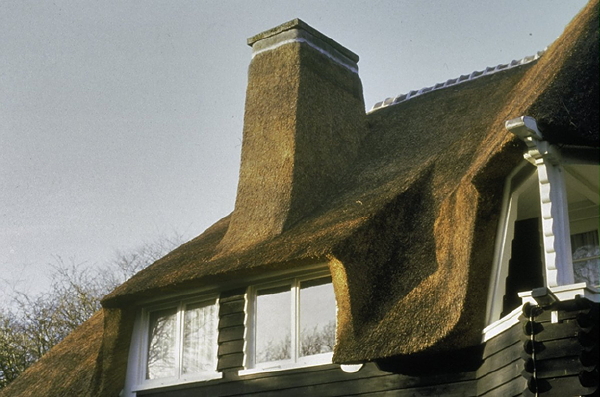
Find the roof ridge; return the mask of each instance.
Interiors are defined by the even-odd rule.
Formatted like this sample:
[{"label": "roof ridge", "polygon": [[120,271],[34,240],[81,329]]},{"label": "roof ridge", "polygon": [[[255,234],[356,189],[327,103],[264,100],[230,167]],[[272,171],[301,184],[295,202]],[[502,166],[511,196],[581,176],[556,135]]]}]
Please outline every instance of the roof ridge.
[{"label": "roof ridge", "polygon": [[499,72],[530,63],[537,60],[546,52],[547,47],[543,50],[539,51],[535,54],[517,60],[513,60],[507,64],[502,64],[492,67],[487,66],[484,70],[474,71],[469,74],[460,76],[432,86],[422,88],[418,90],[412,90],[407,93],[401,94],[395,97],[387,97],[384,101],[378,102],[372,107],[369,113],[383,108],[401,103],[413,98],[424,94],[430,92],[474,80],[480,77],[487,76]]}]

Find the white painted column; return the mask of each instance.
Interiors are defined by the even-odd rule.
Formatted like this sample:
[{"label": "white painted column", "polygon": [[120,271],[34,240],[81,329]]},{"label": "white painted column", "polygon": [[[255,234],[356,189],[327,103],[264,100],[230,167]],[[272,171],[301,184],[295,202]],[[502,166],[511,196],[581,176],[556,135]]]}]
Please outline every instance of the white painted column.
[{"label": "white painted column", "polygon": [[542,134],[538,131],[536,119],[526,116],[506,121],[506,128],[517,136],[527,144],[528,150],[524,155],[525,159],[537,167],[540,196],[544,253],[547,287],[553,287],[574,283],[567,199],[567,195],[564,177],[564,171],[560,163],[560,154],[558,150],[543,139]]}]

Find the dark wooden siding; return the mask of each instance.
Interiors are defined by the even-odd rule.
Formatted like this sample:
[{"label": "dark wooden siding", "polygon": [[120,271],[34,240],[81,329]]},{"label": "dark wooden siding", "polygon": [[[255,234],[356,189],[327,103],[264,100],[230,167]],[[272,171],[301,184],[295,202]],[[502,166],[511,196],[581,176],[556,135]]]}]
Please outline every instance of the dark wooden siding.
[{"label": "dark wooden siding", "polygon": [[281,371],[239,375],[238,371],[243,368],[245,317],[245,288],[222,293],[220,297],[218,351],[218,370],[224,374],[221,379],[137,393],[141,396],[163,397],[220,396],[249,396],[272,397],[285,395],[286,397],[303,396],[369,396],[373,397],[396,396],[432,396],[471,397],[476,395],[476,381],[474,372],[430,375],[426,376],[409,376],[381,370],[373,363],[368,363],[356,373],[346,373],[336,364],[332,364]]},{"label": "dark wooden siding", "polygon": [[478,396],[519,396],[526,388],[526,379],[521,376],[524,366],[524,362],[522,358],[523,346],[521,341],[522,331],[522,323],[517,323],[507,330],[486,342],[483,352],[483,359],[482,364],[477,372],[478,381],[477,388]]},{"label": "dark wooden siding", "polygon": [[[536,393],[542,396],[563,396],[598,395],[599,391],[598,368],[598,311],[599,305],[584,299],[578,298],[572,301],[560,302],[548,307],[544,310],[528,305],[524,309],[525,316],[524,327],[524,351],[525,367],[524,376],[528,379],[529,391],[532,395]],[[556,320],[552,322],[552,311]]]},{"label": "dark wooden siding", "polygon": [[532,395],[531,386],[534,377],[532,373],[531,342],[537,348],[535,380],[540,386],[540,396],[563,396],[597,394],[598,376],[598,305],[585,303],[583,308],[573,303],[559,311],[559,323],[550,323],[550,311],[540,312],[534,319],[521,315],[521,321],[485,343],[481,349],[472,350],[473,358],[478,364],[472,369],[453,364],[460,360],[459,353],[441,356],[420,357],[420,365],[445,361],[444,371],[414,372],[413,357],[398,358],[396,368],[413,368],[412,372],[395,369],[389,365],[366,363],[359,372],[347,373],[334,364],[280,371],[239,375],[239,370],[243,368],[245,305],[245,289],[224,293],[220,296],[218,367],[224,377],[220,379],[138,393],[140,396],[155,397],[237,396],[272,397],[280,396],[291,397],[301,396],[328,397],[342,396],[405,397],[445,396],[449,397],[498,396],[506,397]]},{"label": "dark wooden siding", "polygon": [[245,294],[246,290],[243,288],[222,293],[219,302],[219,323],[218,327],[219,331],[218,342],[218,362],[217,371],[224,372],[236,371],[243,368],[244,351],[245,311]]},{"label": "dark wooden siding", "polygon": [[529,291],[535,288],[542,287],[544,283],[543,275],[544,271],[540,247],[541,241],[540,221],[538,217],[529,219],[519,220],[514,222],[514,235],[511,246],[511,255],[509,263],[508,275],[506,279],[506,289],[503,298],[503,306],[502,317],[507,315],[522,304],[522,299],[518,296],[518,292],[523,291]]},{"label": "dark wooden siding", "polygon": [[[535,395],[536,391],[541,396],[561,396],[598,395],[598,304],[594,304],[584,299],[577,299],[572,301],[560,302],[547,310],[526,306],[524,315],[520,317],[520,322],[504,332],[488,341],[485,345],[482,364],[477,373],[478,380],[477,391],[479,396],[526,396]],[[556,311],[557,322],[551,323],[551,311]]]},{"label": "dark wooden siding", "polygon": [[232,396],[288,397],[305,396],[323,397],[346,396],[394,397],[425,396],[469,397],[476,395],[476,383],[473,374],[432,375],[425,377],[416,377],[380,371],[374,363],[369,363],[356,373],[345,373],[335,364],[277,372],[269,372],[240,376],[232,374],[224,379],[206,382],[200,386],[196,385],[176,390],[143,394],[145,396],[161,397]]}]

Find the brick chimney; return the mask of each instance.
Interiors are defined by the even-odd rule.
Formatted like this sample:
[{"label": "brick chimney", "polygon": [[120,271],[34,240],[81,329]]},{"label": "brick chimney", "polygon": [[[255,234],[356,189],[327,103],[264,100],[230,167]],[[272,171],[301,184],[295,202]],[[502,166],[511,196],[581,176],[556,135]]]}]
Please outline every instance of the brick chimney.
[{"label": "brick chimney", "polygon": [[228,230],[220,244],[221,252],[242,249],[280,234],[330,200],[339,187],[340,180],[356,157],[360,141],[366,130],[366,120],[361,81],[358,76],[357,55],[309,26],[298,18],[248,39],[252,51],[246,100],[240,175],[235,207]]}]

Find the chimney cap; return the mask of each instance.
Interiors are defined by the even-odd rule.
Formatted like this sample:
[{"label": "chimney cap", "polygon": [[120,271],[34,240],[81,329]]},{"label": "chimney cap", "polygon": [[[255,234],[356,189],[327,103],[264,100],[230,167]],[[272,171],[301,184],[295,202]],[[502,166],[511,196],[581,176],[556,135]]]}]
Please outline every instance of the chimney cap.
[{"label": "chimney cap", "polygon": [[257,42],[277,35],[284,32],[292,30],[302,30],[317,39],[324,42],[336,50],[355,63],[359,61],[359,56],[334,40],[326,36],[317,30],[313,28],[299,18],[296,18],[273,28],[258,34],[247,39],[247,44],[252,47]]}]

